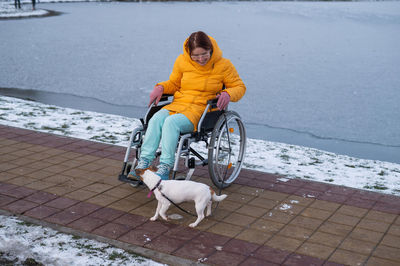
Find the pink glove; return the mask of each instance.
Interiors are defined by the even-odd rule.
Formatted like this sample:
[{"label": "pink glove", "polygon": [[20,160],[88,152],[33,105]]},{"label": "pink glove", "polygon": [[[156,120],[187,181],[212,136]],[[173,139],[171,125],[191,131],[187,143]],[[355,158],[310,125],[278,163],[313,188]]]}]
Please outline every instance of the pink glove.
[{"label": "pink glove", "polygon": [[217,102],[217,106],[219,110],[224,110],[226,108],[230,101],[230,96],[227,92],[223,91],[221,94],[217,95],[218,100]]},{"label": "pink glove", "polygon": [[150,94],[150,101],[148,105],[150,107],[154,101],[156,106],[159,102],[163,93],[164,89],[165,88],[161,85],[156,85],[153,89],[153,90]]}]

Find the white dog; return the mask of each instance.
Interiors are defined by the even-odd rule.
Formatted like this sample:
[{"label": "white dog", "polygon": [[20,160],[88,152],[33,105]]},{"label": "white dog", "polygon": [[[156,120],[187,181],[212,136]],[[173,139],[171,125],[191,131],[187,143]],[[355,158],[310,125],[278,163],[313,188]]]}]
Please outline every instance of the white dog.
[{"label": "white dog", "polygon": [[194,201],[197,215],[197,220],[188,226],[195,227],[204,219],[204,211],[207,206],[207,211],[206,216],[211,215],[211,209],[212,201],[221,201],[228,196],[224,194],[219,196],[212,190],[212,188],[205,184],[192,181],[182,180],[163,180],[154,172],[158,169],[150,168],[152,169],[137,169],[136,173],[151,191],[149,194],[153,191],[158,202],[157,208],[154,216],[149,219],[154,222],[160,215],[164,220],[168,220],[166,212],[172,203],[166,198],[168,198],[173,202],[177,204],[181,203],[181,202],[193,200]]}]

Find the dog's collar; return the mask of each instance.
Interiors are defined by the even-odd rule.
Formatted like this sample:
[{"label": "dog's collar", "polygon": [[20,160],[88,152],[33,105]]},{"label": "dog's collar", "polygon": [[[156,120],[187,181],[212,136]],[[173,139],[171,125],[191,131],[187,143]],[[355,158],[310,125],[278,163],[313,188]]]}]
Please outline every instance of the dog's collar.
[{"label": "dog's collar", "polygon": [[153,189],[151,189],[147,196],[149,199],[151,196],[151,195],[154,191],[156,189],[160,186],[162,179],[160,179]]}]

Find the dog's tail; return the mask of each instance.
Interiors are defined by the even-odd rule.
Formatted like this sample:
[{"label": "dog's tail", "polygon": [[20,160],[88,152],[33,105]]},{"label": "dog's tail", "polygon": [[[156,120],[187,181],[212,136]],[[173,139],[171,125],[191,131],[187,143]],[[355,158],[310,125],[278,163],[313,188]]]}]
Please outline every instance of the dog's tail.
[{"label": "dog's tail", "polygon": [[223,200],[228,196],[225,194],[219,195],[219,197],[210,187],[212,199],[214,201],[216,201],[218,202]]}]

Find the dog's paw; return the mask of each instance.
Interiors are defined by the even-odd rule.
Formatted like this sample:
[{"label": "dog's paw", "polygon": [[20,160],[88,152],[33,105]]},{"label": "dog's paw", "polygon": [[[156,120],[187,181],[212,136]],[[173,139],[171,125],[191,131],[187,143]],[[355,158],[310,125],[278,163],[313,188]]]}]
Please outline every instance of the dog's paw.
[{"label": "dog's paw", "polygon": [[155,216],[154,216],[150,218],[150,221],[154,221],[158,218]]},{"label": "dog's paw", "polygon": [[194,223],[190,224],[189,223],[189,227],[193,228],[196,227],[196,224]]}]

